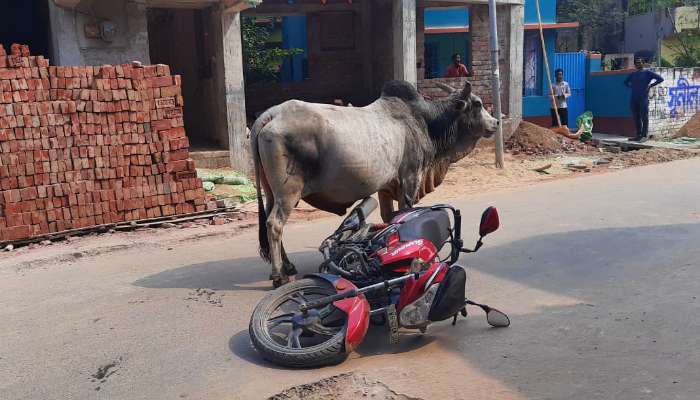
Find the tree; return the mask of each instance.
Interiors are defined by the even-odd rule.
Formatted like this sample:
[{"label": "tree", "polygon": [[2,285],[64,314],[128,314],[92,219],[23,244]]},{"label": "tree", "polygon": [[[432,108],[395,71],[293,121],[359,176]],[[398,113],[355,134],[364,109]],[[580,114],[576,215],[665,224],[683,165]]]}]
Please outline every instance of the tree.
[{"label": "tree", "polygon": [[243,58],[244,76],[247,82],[276,82],[280,80],[279,71],[280,66],[286,58],[303,53],[303,50],[298,48],[284,49],[279,47],[269,46],[269,40],[272,32],[269,25],[264,25],[256,23],[255,18],[251,18],[243,17],[241,23],[241,28],[243,44]]},{"label": "tree", "polygon": [[[671,18],[674,34],[676,40],[674,44],[668,45],[676,54],[674,61],[675,66],[682,67],[697,67],[700,63],[700,28],[696,29],[684,29],[680,31],[676,24],[675,18]],[[696,7],[697,12],[700,14],[700,0],[686,0],[686,5]],[[665,12],[670,15],[670,9],[666,7]]]},{"label": "tree", "polygon": [[580,22],[579,35],[579,45],[582,49],[609,52],[619,52],[624,28],[624,13],[618,1],[614,0],[563,0],[558,3],[558,19],[562,22]]}]

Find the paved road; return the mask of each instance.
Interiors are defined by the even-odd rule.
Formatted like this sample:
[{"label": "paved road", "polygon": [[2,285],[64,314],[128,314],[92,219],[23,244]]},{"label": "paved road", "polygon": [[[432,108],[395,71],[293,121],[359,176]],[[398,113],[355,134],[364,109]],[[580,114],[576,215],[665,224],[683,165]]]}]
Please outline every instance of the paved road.
[{"label": "paved road", "polygon": [[[426,336],[403,336],[401,346],[391,348],[380,331],[372,331],[370,340],[341,366],[311,371],[288,371],[262,362],[248,344],[247,323],[254,304],[266,291],[268,270],[257,257],[254,231],[233,238],[215,237],[179,245],[141,245],[104,254],[63,255],[47,263],[19,264],[16,258],[0,259],[0,399],[262,399],[287,387],[348,371],[361,371],[383,381],[395,391],[427,399],[700,399],[700,250],[699,159],[594,176],[558,181],[521,189],[469,197],[456,202],[464,211],[464,232],[474,232],[481,209],[493,203],[501,211],[502,229],[492,236],[478,255],[462,259],[470,268],[470,295],[511,313],[512,328],[491,330],[476,312],[453,328],[447,323],[431,327]],[[333,227],[337,218],[290,226],[286,234],[289,249],[302,270],[311,271],[318,260],[314,248]],[[33,251],[31,257],[56,256],[49,247]],[[92,377],[100,367],[114,363],[102,380]],[[215,294],[196,293],[196,288],[214,288]]]}]

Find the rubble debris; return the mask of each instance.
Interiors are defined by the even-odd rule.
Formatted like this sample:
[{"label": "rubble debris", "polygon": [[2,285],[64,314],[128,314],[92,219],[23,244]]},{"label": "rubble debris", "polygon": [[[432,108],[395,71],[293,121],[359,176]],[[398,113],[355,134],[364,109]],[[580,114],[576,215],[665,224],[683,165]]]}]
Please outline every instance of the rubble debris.
[{"label": "rubble debris", "polygon": [[310,383],[297,386],[287,389],[280,393],[268,398],[268,400],[326,400],[330,399],[337,400],[353,400],[361,398],[369,398],[379,400],[421,400],[420,398],[408,396],[396,392],[380,381],[369,377],[363,374],[351,373],[346,373],[326,378]]},{"label": "rubble debris", "polygon": [[532,169],[535,171],[541,173],[547,174],[549,173],[545,170],[552,168],[552,164],[550,163],[538,168]]}]

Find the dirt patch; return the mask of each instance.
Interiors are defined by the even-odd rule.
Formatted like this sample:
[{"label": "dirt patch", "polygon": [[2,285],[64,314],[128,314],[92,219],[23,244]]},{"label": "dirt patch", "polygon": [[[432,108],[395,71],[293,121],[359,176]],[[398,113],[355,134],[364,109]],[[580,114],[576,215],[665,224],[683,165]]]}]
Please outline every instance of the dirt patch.
[{"label": "dirt patch", "polygon": [[189,292],[188,296],[184,300],[190,301],[201,302],[218,307],[223,307],[222,300],[222,295],[217,295],[214,290],[208,289],[199,288],[194,291]]},{"label": "dirt patch", "polygon": [[664,149],[658,148],[656,149],[645,149],[636,151],[632,151],[616,154],[611,165],[614,165],[629,167],[660,163],[697,157],[700,153],[697,151],[682,151],[671,149]]},{"label": "dirt patch", "polygon": [[696,137],[700,138],[700,113],[696,113],[678,132],[675,137]]},{"label": "dirt patch", "polygon": [[287,389],[280,393],[268,398],[268,400],[352,400],[360,398],[369,398],[379,400],[421,400],[420,398],[407,396],[407,395],[397,393],[381,382],[363,375],[352,373],[333,376],[311,383],[297,386]]},{"label": "dirt patch", "polygon": [[[97,382],[102,383],[106,382],[109,377],[114,374],[118,371],[120,362],[123,360],[120,356],[119,358],[108,363],[98,367],[97,371],[91,375],[91,382]],[[94,388],[95,391],[99,391],[101,388],[99,385]]]}]

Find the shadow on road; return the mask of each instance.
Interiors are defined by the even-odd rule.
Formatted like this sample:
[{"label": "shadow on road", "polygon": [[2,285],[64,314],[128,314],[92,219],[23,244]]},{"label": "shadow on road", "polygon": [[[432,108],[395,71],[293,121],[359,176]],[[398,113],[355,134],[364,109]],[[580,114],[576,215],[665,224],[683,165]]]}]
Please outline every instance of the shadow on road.
[{"label": "shadow on road", "polygon": [[472,267],[482,272],[535,288],[563,295],[578,295],[585,289],[600,289],[600,285],[612,284],[616,286],[624,285],[626,279],[644,279],[645,273],[651,273],[661,268],[671,266],[677,259],[686,257],[689,250],[699,255],[698,246],[693,245],[700,237],[700,224],[679,224],[642,227],[614,228],[566,232],[537,236],[496,246],[485,245],[475,256],[461,256],[460,264]]},{"label": "shadow on road", "polygon": [[[369,357],[379,355],[394,354],[398,354],[412,351],[429,344],[433,342],[435,338],[428,335],[423,335],[411,332],[410,333],[402,332],[400,344],[394,345],[389,344],[389,336],[385,327],[372,325],[369,329],[364,342],[354,351],[362,357]],[[250,363],[274,369],[291,369],[278,366],[263,359],[252,346],[248,329],[239,332],[232,336],[229,341],[229,350],[234,354],[243,360]]]},{"label": "shadow on road", "polygon": [[[195,264],[161,272],[135,281],[133,285],[148,288],[185,288],[189,289],[206,288],[214,290],[246,290],[267,291],[271,289],[271,285],[268,279],[271,266],[258,257],[242,258]],[[317,268],[323,257],[317,252],[308,251],[304,252],[291,253],[290,258],[299,271],[299,277],[309,273],[317,272]]]}]

